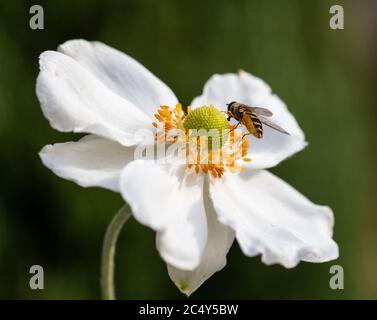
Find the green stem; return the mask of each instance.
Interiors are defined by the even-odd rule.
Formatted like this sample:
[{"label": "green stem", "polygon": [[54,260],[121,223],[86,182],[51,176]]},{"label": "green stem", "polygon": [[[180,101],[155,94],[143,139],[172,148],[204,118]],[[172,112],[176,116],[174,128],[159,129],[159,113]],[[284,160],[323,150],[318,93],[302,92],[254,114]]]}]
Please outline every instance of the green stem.
[{"label": "green stem", "polygon": [[128,205],[126,203],[116,214],[111,221],[107,228],[106,233],[104,239],[102,251],[101,270],[101,279],[102,299],[107,300],[115,300],[114,279],[114,265],[115,267],[114,259],[117,239],[120,232],[124,224],[129,218],[131,215],[131,211]]}]

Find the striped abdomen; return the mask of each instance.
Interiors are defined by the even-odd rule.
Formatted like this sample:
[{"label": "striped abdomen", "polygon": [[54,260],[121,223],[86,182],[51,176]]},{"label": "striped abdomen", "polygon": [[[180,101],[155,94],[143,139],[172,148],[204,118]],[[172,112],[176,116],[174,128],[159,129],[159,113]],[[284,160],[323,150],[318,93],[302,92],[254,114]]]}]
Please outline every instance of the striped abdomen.
[{"label": "striped abdomen", "polygon": [[263,134],[263,130],[261,121],[260,120],[256,114],[251,111],[248,110],[243,112],[242,123],[245,125],[249,132],[255,136],[257,138],[262,138]]}]

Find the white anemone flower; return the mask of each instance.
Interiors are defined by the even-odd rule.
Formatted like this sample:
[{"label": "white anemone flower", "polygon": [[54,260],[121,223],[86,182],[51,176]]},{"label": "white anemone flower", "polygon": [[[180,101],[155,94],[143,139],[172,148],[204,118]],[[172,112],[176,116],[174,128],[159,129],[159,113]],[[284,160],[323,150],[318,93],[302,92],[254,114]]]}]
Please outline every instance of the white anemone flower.
[{"label": "white anemone flower", "polygon": [[159,111],[181,112],[178,100],[170,88],[139,63],[127,55],[98,42],[89,42],[82,40],[73,40],[60,45],[57,51],[44,51],[40,57],[40,73],[37,80],[36,92],[44,114],[54,129],[65,132],[78,132],[88,134],[78,141],[44,146],[40,153],[43,163],[60,177],[71,180],[84,187],[96,186],[119,192],[130,206],[135,219],[156,231],[156,247],[167,264],[170,277],[182,292],[189,295],[214,273],[226,266],[226,256],[234,240],[238,242],[244,254],[251,257],[260,255],[265,265],[280,264],[287,268],[295,267],[300,261],[323,262],[338,258],[338,247],[332,238],[333,214],[329,207],[316,205],[285,182],[265,169],[272,167],[306,147],[304,134],[285,104],[264,81],[244,71],[234,74],[214,75],[206,83],[202,94],[194,99],[191,104],[192,111],[211,104],[220,110],[226,110],[226,103],[237,101],[256,106],[267,106],[273,113],[272,120],[291,134],[285,135],[266,127],[262,140],[248,136],[250,146],[247,156],[253,160],[246,163],[243,172],[229,170],[217,171],[207,174],[208,170],[193,170],[184,164],[178,163],[133,159],[137,141],[134,134],[140,129],[155,129],[154,116],[161,106],[169,106]]}]

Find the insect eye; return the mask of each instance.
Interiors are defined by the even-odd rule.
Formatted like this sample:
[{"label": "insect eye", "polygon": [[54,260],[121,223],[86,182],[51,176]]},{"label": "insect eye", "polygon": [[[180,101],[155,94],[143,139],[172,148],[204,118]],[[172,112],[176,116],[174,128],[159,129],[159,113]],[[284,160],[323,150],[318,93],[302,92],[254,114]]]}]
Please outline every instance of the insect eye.
[{"label": "insect eye", "polygon": [[231,102],[225,105],[227,105],[228,106],[228,110],[230,110],[230,109],[235,102],[236,101],[233,101]]}]

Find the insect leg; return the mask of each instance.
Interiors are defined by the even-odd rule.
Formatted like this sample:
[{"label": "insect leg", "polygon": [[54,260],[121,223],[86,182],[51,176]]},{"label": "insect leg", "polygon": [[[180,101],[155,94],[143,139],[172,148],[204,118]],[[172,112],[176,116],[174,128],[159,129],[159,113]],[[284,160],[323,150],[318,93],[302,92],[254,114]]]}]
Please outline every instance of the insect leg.
[{"label": "insect leg", "polygon": [[252,133],[245,133],[242,137],[241,141],[242,141],[244,137],[251,134]]},{"label": "insect leg", "polygon": [[238,122],[236,126],[230,130],[230,132],[234,131],[240,124],[242,122]]}]

